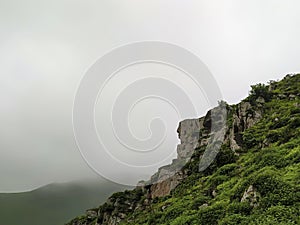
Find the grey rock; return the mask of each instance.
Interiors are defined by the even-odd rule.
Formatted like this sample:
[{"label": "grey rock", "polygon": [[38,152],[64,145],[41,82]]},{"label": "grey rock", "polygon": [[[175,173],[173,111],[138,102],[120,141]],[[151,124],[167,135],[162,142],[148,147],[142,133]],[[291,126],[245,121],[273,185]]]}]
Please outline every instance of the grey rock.
[{"label": "grey rock", "polygon": [[253,185],[250,185],[246,191],[244,193],[242,199],[241,197],[241,202],[246,202],[246,201],[250,202],[250,205],[254,207],[258,206],[259,204],[260,195],[256,190]]}]

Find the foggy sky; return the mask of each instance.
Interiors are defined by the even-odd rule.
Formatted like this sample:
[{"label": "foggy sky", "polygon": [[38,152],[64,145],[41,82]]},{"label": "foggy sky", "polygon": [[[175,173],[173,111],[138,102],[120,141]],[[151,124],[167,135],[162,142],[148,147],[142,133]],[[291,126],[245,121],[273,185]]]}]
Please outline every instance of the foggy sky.
[{"label": "foggy sky", "polygon": [[74,140],[72,128],[72,106],[75,93],[83,74],[95,60],[113,48],[135,41],[154,40],[169,42],[183,47],[193,52],[206,64],[218,83],[224,99],[230,103],[236,103],[247,96],[251,84],[279,79],[288,73],[299,72],[300,44],[300,2],[296,0],[283,1],[275,0],[249,0],[245,1],[235,0],[204,1],[160,0],[100,0],[54,0],[50,1],[32,0],[0,0],[0,169],[0,192],[29,190],[48,183],[63,182],[80,179],[97,177],[81,157]]}]

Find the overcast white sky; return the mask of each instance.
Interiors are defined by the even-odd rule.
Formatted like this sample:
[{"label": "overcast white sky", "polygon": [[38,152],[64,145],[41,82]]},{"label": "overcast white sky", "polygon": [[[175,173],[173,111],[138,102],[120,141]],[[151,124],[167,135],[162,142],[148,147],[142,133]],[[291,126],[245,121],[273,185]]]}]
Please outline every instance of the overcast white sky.
[{"label": "overcast white sky", "polygon": [[247,96],[250,84],[281,78],[288,73],[299,72],[300,44],[300,2],[296,0],[241,0],[192,0],[188,1],[176,0],[64,0],[45,1],[41,0],[0,0],[0,155],[0,192],[27,190],[49,183],[67,181],[85,178],[91,178],[96,176],[85,163],[76,147],[72,130],[72,105],[77,86],[88,67],[99,57],[113,48],[135,41],[156,40],[174,43],[195,53],[208,67],[214,76],[226,101],[230,103],[236,103]]}]

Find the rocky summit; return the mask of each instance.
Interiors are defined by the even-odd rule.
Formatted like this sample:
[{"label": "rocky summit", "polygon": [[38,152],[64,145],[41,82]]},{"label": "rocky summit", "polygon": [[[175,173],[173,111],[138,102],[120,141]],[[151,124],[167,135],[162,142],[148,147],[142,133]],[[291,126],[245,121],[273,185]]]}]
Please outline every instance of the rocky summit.
[{"label": "rocky summit", "polygon": [[[178,134],[181,141],[177,148],[177,158],[170,164],[159,169],[148,182],[140,182],[135,189],[113,194],[105,203],[97,208],[87,210],[85,215],[79,216],[66,224],[73,225],[160,224],[181,225],[185,224],[206,225],[250,224],[273,225],[285,225],[300,224],[300,88],[300,74],[286,75],[281,81],[271,81],[267,84],[261,84],[253,85],[248,97],[236,105],[228,105],[225,101],[220,101],[218,106],[207,113],[204,117],[185,120],[179,123]],[[201,165],[202,161],[210,163]]]}]

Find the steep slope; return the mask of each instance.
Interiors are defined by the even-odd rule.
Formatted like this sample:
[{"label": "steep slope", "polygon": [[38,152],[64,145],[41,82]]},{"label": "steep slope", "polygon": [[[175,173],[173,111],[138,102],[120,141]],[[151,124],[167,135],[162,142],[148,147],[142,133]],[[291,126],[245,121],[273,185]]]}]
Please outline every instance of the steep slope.
[{"label": "steep slope", "polygon": [[[199,119],[183,121],[177,129],[183,145],[178,147],[178,160],[174,160],[172,165],[163,167],[151,179],[155,184],[142,183],[135,190],[116,193],[109,198],[105,204],[97,208],[88,210],[86,215],[72,220],[68,225],[121,224],[193,224],[197,225],[206,224],[258,224],[279,225],[300,224],[300,101],[300,74],[295,75],[288,75],[281,81],[277,82],[271,81],[269,85],[259,84],[253,86],[249,96],[239,104],[230,106],[223,102],[216,108],[208,112],[206,116]],[[219,132],[225,132],[225,139],[222,143],[220,151],[212,164],[205,171],[199,172],[199,163],[207,146]],[[227,111],[226,127],[220,126],[220,131],[212,129],[212,118],[220,113],[223,109]],[[183,162],[182,157],[185,153],[192,156],[181,169],[177,170],[177,164]],[[213,120],[221,123],[224,118],[220,117]],[[198,141],[194,140],[195,134]]]}]

